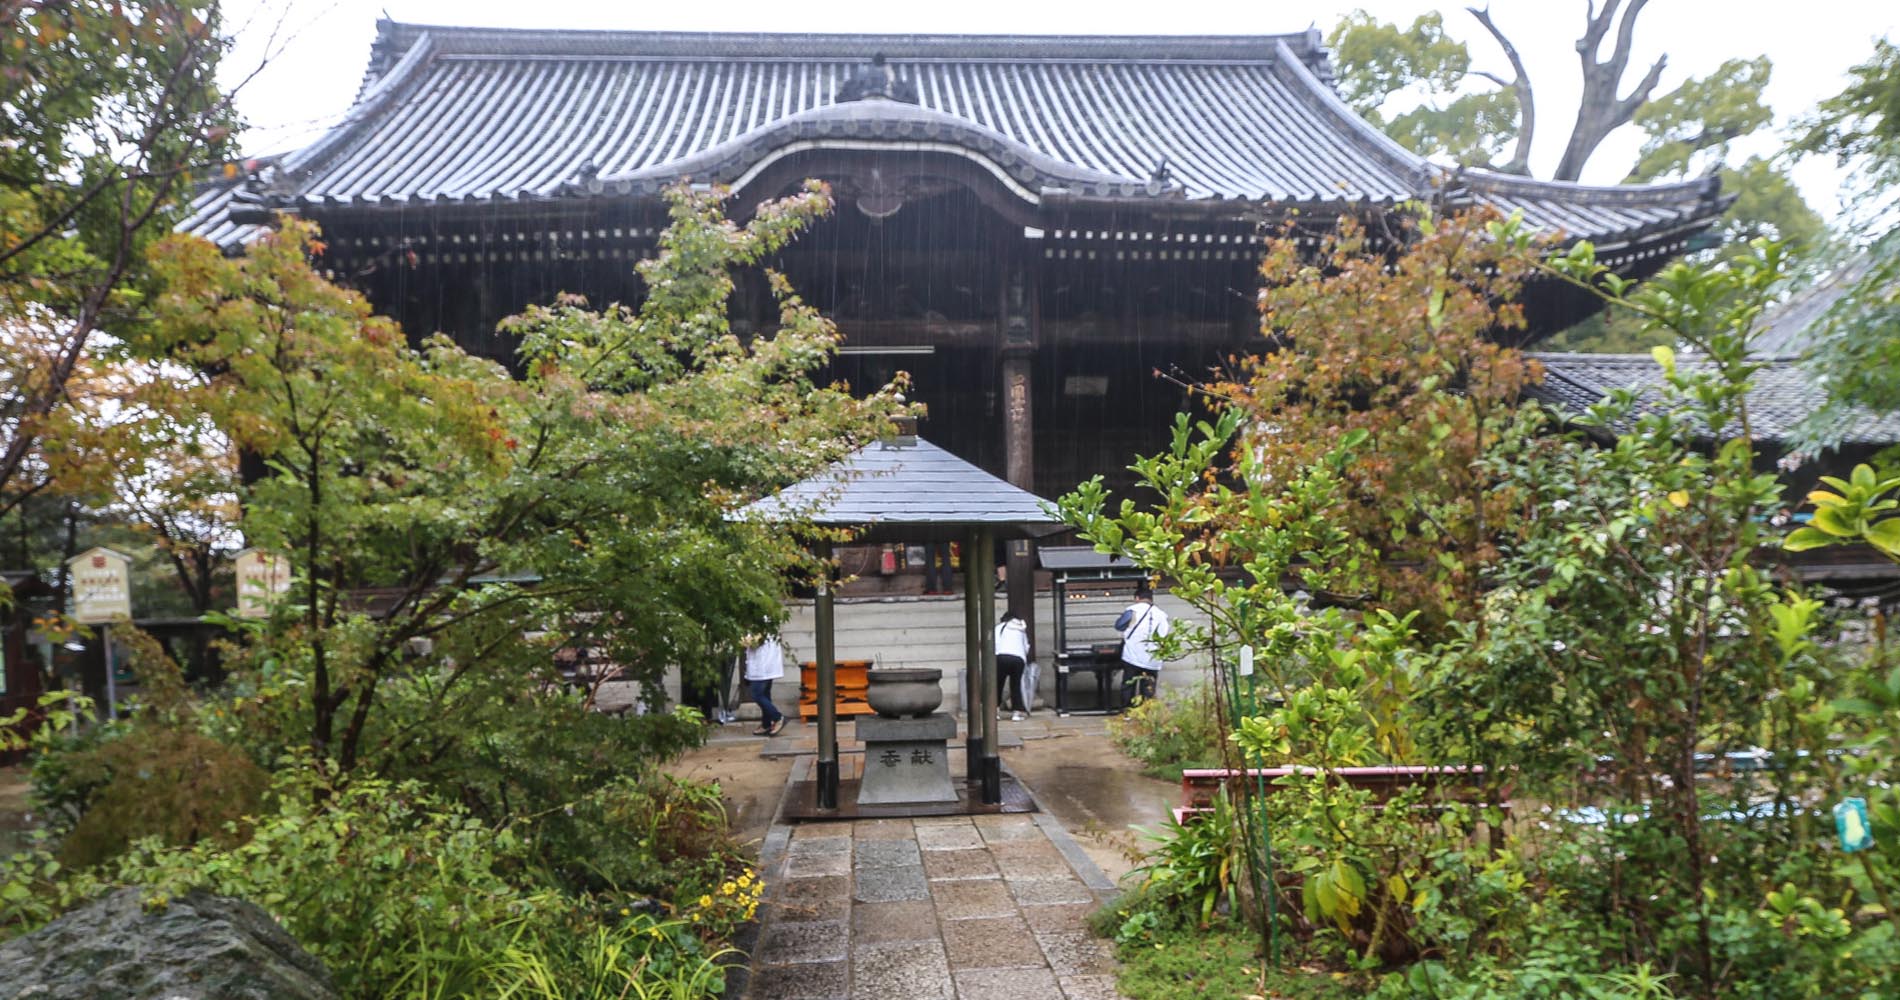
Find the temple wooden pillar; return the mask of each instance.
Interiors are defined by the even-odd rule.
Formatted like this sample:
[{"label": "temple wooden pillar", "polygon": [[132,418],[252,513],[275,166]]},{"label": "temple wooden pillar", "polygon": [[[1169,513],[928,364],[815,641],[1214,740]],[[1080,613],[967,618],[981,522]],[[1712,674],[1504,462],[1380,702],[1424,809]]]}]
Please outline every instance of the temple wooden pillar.
[{"label": "temple wooden pillar", "polygon": [[[1037,273],[1034,256],[1014,263],[1004,284],[1005,300],[1002,345],[1000,350],[1004,428],[1005,478],[1009,483],[1032,493],[1036,491],[1033,439],[1033,358],[1038,342]],[[1006,550],[1008,609],[1022,619],[1033,637],[1035,626],[1034,601],[1035,543],[1026,539],[1008,542]]]}]

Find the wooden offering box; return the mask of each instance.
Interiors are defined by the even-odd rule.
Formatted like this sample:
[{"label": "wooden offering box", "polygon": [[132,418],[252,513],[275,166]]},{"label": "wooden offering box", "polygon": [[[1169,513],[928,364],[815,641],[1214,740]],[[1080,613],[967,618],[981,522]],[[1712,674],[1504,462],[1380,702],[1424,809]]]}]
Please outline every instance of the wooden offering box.
[{"label": "wooden offering box", "polygon": [[[837,703],[836,710],[838,716],[843,717],[875,714],[867,700],[868,674],[873,661],[863,660],[841,660],[836,663],[835,674]],[[801,665],[799,704],[799,716],[806,720],[816,719],[818,710],[817,698],[818,676],[815,661],[803,661]]]}]

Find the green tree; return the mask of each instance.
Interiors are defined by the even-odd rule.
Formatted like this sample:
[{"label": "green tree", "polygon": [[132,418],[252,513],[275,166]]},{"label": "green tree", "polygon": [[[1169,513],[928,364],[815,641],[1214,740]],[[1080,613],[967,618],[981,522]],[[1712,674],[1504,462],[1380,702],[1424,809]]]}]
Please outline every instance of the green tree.
[{"label": "green tree", "polygon": [[[780,612],[786,576],[803,558],[794,537],[726,517],[736,504],[815,469],[880,427],[891,401],[810,382],[838,335],[777,276],[780,328],[745,343],[731,332],[725,313],[734,268],[758,264],[831,204],[821,188],[761,208],[744,227],[723,218],[719,194],[676,192],[658,255],[638,265],[650,293],[639,309],[589,310],[578,300],[532,311],[508,324],[521,338],[522,380],[435,337],[418,349],[355,294],[325,282],[305,257],[322,249],[307,226],[289,220],[235,260],[200,242],[176,239],[161,250],[164,287],[144,349],[211,374],[195,399],[233,444],[261,456],[270,472],[245,488],[243,530],[249,542],[287,555],[297,583],[249,653],[252,664],[301,676],[306,706],[292,721],[318,753],[348,771],[369,756],[434,756],[471,735],[456,726],[466,705],[550,680],[555,646],[603,647],[627,678],[656,683],[668,666],[699,663]],[[384,719],[381,694],[401,683],[406,715]]]},{"label": "green tree", "polygon": [[1870,58],[1850,69],[1850,84],[1839,94],[1824,101],[1807,123],[1797,146],[1807,155],[1827,155],[1854,172],[1857,190],[1854,214],[1874,236],[1851,264],[1859,273],[1823,318],[1811,364],[1827,386],[1829,403],[1803,424],[1804,443],[1815,450],[1833,445],[1863,408],[1885,413],[1900,411],[1900,225],[1894,224],[1894,191],[1900,190],[1900,47],[1885,39],[1878,41]]},{"label": "green tree", "polygon": [[[1627,171],[1626,182],[1680,179],[1708,169],[1718,169],[1726,191],[1738,196],[1718,226],[1720,245],[1736,248],[1759,236],[1807,245],[1823,235],[1823,221],[1803,200],[1778,161],[1756,157],[1730,164],[1730,144],[1767,126],[1774,116],[1762,96],[1773,69],[1767,57],[1729,59],[1707,76],[1688,79],[1670,91],[1656,93],[1665,61],[1660,58],[1627,93],[1619,94],[1643,0],[1624,5],[1615,1],[1588,5],[1584,33],[1576,45],[1582,62],[1583,94],[1556,180],[1577,180],[1605,137],[1626,124],[1640,129],[1645,137],[1639,156]],[[1339,67],[1341,96],[1396,140],[1419,153],[1526,175],[1537,118],[1530,75],[1515,46],[1485,8],[1469,10],[1505,54],[1511,70],[1510,78],[1476,68],[1466,44],[1447,34],[1441,14],[1426,14],[1405,30],[1359,11],[1345,17],[1328,36]],[[1624,317],[1597,316],[1548,342],[1553,350],[1628,352],[1655,346],[1667,332]],[[1419,106],[1392,114],[1387,107],[1423,95]],[[1498,161],[1508,146],[1509,160]]]},{"label": "green tree", "polygon": [[1849,69],[1850,83],[1841,93],[1820,102],[1815,114],[1807,119],[1795,146],[1804,154],[1833,156],[1841,166],[1855,169],[1866,197],[1874,198],[1900,187],[1900,46],[1887,38],[1876,41],[1871,57]]},{"label": "green tree", "polygon": [[1371,441],[1341,473],[1345,485],[1335,521],[1375,554],[1366,566],[1365,595],[1373,605],[1400,613],[1419,611],[1425,629],[1459,616],[1482,591],[1485,568],[1497,555],[1496,531],[1513,500],[1498,489],[1478,460],[1517,428],[1519,393],[1538,371],[1519,351],[1498,344],[1486,334],[1521,329],[1524,321],[1517,291],[1536,263],[1532,245],[1516,226],[1480,213],[1447,219],[1419,218],[1406,251],[1390,260],[1369,252],[1364,231],[1349,223],[1326,237],[1317,250],[1288,238],[1272,243],[1262,265],[1261,330],[1267,349],[1241,363],[1233,380],[1212,387],[1211,396],[1244,412],[1262,431],[1263,468],[1281,481],[1291,480],[1353,433],[1368,434]]},{"label": "green tree", "polygon": [[74,431],[68,403],[79,396],[89,357],[106,343],[105,334],[136,311],[149,246],[164,235],[190,190],[192,169],[216,163],[228,147],[232,117],[228,100],[213,77],[225,42],[218,37],[216,0],[165,0],[136,4],[89,0],[0,4],[0,135],[0,300],[0,515],[60,477],[76,475],[71,449],[42,449],[42,440]]}]

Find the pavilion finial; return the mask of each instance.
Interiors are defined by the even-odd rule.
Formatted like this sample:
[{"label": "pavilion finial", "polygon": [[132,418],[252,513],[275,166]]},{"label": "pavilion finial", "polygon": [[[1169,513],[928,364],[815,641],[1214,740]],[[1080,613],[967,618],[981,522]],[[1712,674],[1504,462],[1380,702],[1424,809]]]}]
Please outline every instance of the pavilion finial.
[{"label": "pavilion finial", "polygon": [[906,397],[901,391],[892,396],[896,408],[891,418],[891,424],[893,429],[892,444],[914,444],[917,436],[919,419],[916,413],[908,404]]}]

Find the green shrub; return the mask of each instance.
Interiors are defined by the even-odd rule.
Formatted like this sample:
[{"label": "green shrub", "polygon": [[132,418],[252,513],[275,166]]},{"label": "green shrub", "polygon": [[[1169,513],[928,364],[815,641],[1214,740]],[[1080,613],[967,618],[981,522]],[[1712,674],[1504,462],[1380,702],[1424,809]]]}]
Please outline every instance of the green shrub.
[{"label": "green shrub", "polygon": [[1164,688],[1158,697],[1144,701],[1107,723],[1111,738],[1118,747],[1144,765],[1144,774],[1169,780],[1178,779],[1183,768],[1222,766],[1220,709],[1209,686],[1198,684],[1186,689]]},{"label": "green shrub", "polygon": [[270,780],[269,775],[237,751],[197,733],[161,725],[136,726],[131,734],[76,754],[66,765],[68,775],[105,776],[103,785],[86,781],[80,815],[60,846],[60,859],[74,867],[89,867],[119,855],[137,841],[148,836],[169,846],[185,846],[209,837],[227,848],[243,841],[248,834],[246,818],[257,811]]}]

